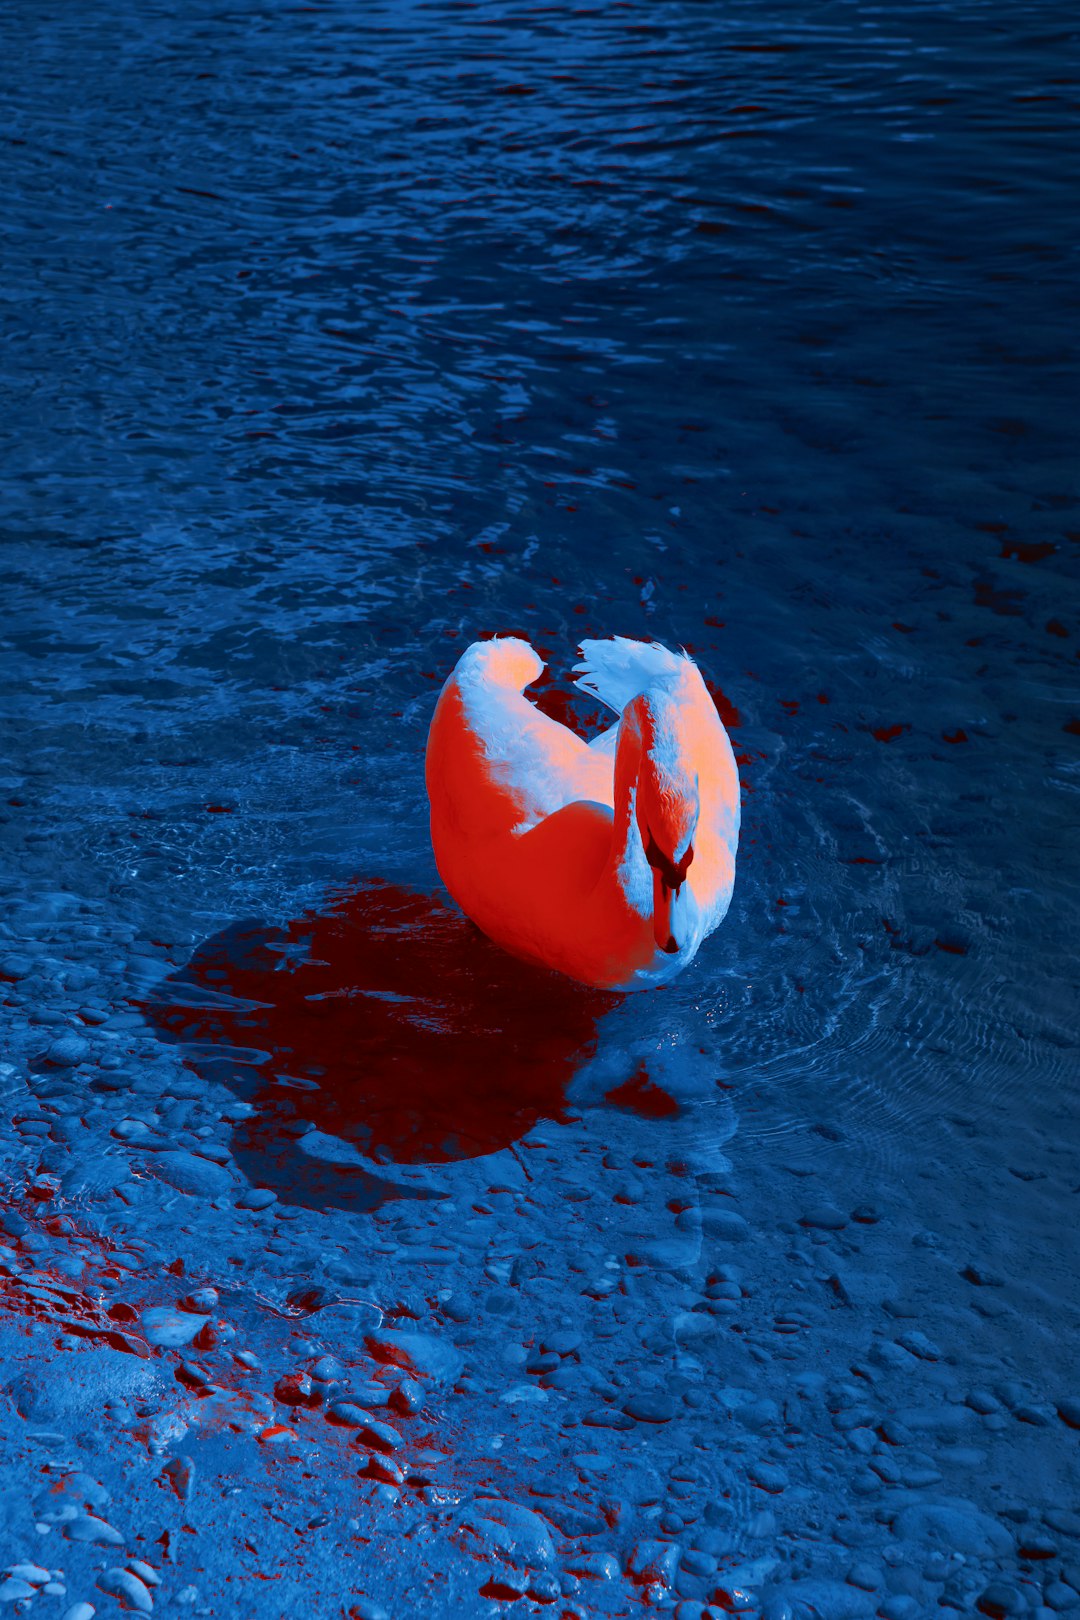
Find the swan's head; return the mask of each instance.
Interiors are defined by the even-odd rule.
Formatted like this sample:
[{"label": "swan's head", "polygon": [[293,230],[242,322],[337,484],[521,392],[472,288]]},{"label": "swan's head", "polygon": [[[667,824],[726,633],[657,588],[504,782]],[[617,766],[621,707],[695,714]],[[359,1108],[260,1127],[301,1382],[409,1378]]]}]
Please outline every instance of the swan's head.
[{"label": "swan's head", "polygon": [[696,911],[688,892],[683,899],[683,890],[694,855],[693,842],[700,810],[698,777],[679,748],[677,729],[671,725],[672,717],[650,704],[642,704],[642,755],[634,807],[642,845],[653,879],[653,923],[656,942],[661,950],[671,955],[683,948]]}]

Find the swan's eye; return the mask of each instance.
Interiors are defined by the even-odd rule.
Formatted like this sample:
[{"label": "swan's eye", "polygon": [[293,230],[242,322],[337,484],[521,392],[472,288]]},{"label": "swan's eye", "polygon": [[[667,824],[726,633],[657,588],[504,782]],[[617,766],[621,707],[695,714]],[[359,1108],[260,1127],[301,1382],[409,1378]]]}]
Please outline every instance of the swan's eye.
[{"label": "swan's eye", "polygon": [[687,871],[694,857],[693,845],[689,845],[681,860],[677,864],[658,847],[654,836],[650,832],[645,851],[647,861],[660,875],[667,888],[678,891],[685,880]]}]

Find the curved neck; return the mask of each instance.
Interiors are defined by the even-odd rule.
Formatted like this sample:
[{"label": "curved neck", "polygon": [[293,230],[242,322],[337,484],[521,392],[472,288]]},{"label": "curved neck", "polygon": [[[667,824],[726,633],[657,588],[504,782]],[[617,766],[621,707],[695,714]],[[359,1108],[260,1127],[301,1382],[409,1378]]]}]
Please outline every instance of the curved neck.
[{"label": "curved neck", "polygon": [[614,814],[611,851],[611,867],[627,900],[642,917],[651,916],[653,902],[651,873],[646,860],[636,816],[638,782],[645,745],[642,716],[636,700],[624,709],[617,740],[614,770]]}]

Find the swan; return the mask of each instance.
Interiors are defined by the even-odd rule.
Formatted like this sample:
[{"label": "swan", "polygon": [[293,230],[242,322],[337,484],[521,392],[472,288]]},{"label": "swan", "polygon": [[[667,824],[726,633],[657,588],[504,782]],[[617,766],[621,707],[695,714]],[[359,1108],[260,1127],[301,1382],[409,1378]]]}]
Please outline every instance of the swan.
[{"label": "swan", "polygon": [[740,816],[739,781],[731,745],[698,668],[687,654],[621,637],[581,642],[575,682],[617,713],[617,720],[590,743],[536,708],[523,691],[543,673],[544,663],[528,642],[515,636],[475,642],[466,649],[442,688],[430,725],[425,759],[432,845],[440,877],[458,905],[492,940],[514,955],[560,972],[584,984],[614,990],[645,989],[668,981],[683,969],[726,914],[732,893]]}]

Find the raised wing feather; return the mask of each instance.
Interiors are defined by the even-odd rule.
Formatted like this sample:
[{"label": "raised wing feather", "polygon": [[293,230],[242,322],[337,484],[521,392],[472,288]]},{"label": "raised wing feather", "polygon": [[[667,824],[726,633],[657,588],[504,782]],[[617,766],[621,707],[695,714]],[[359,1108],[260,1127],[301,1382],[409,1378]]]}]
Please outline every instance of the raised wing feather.
[{"label": "raised wing feather", "polygon": [[656,684],[677,680],[684,671],[688,660],[657,643],[647,643],[616,636],[606,640],[585,640],[580,645],[583,662],[574,667],[574,677],[577,685],[595,696],[620,715],[628,703]]}]

